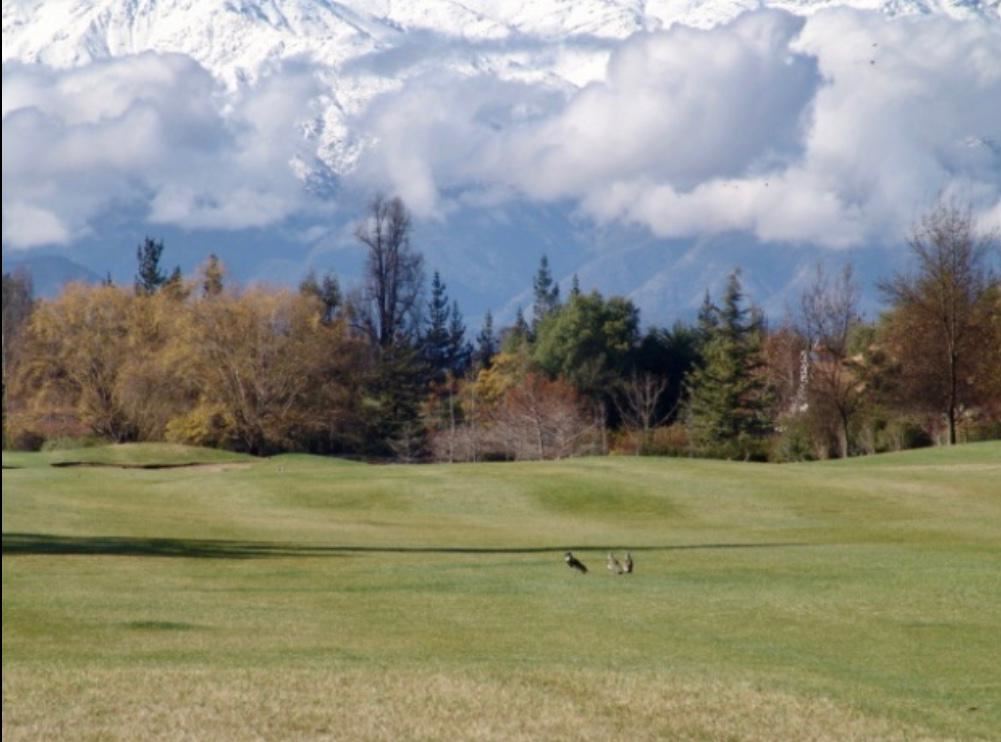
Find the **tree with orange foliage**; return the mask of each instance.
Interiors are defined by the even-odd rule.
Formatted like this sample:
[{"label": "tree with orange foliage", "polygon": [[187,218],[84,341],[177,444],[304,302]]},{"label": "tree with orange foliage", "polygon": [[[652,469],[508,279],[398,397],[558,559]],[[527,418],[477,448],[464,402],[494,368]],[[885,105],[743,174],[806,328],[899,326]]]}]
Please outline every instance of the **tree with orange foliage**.
[{"label": "tree with orange foliage", "polygon": [[891,304],[883,340],[897,363],[895,390],[897,402],[905,407],[944,416],[950,444],[956,444],[959,421],[968,409],[990,401],[992,375],[1001,364],[1001,346],[995,342],[998,311],[997,296],[1001,283],[990,265],[999,252],[999,233],[978,231],[971,208],[942,200],[915,225],[908,243],[916,262],[916,272],[898,274],[879,286]]}]

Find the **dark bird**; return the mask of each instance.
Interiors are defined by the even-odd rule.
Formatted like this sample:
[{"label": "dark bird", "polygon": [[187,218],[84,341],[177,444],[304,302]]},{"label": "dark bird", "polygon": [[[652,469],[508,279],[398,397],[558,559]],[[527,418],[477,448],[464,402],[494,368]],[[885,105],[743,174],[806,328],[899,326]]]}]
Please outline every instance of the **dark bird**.
[{"label": "dark bird", "polygon": [[569,550],[565,555],[564,559],[568,566],[573,569],[578,571],[585,575],[588,571],[587,567],[572,554]]},{"label": "dark bird", "polygon": [[623,563],[625,573],[629,574],[633,573],[634,569],[634,563],[630,553],[626,551]]},{"label": "dark bird", "polygon": [[610,551],[608,554],[607,566],[608,570],[614,574],[619,575],[623,574],[624,569],[620,562],[615,557]]}]

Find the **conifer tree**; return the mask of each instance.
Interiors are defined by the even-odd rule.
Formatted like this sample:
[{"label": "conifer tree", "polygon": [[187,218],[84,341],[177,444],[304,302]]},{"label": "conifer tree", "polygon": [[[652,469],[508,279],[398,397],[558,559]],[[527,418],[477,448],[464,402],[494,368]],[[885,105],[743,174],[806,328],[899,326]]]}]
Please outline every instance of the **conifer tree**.
[{"label": "conifer tree", "polygon": [[477,337],[476,342],[475,363],[482,368],[489,368],[498,350],[497,340],[494,333],[492,312],[488,311],[485,316],[483,325]]},{"label": "conifer tree", "polygon": [[760,311],[745,304],[739,271],[729,276],[721,307],[705,315],[705,323],[700,313],[700,328],[708,334],[702,346],[702,365],[691,373],[688,383],[689,399],[689,425],[693,442],[706,453],[747,459],[755,455],[757,442],[768,430],[766,386],[761,373],[764,362],[762,354],[763,320]]},{"label": "conifer tree", "polygon": [[328,325],[334,320],[342,303],[342,295],[339,282],[333,273],[325,273],[322,279],[318,279],[315,271],[311,269],[305,278],[300,282],[299,290],[302,295],[314,297],[320,301],[323,306],[323,322]]},{"label": "conifer tree", "polygon": [[135,279],[135,290],[137,295],[151,295],[157,292],[162,285],[167,281],[168,277],[160,268],[160,262],[164,248],[163,240],[157,241],[147,236],[141,245],[137,246],[137,257],[138,269]]},{"label": "conifer tree", "polygon": [[431,281],[431,294],[427,307],[427,328],[423,334],[421,345],[425,362],[427,363],[432,381],[440,382],[450,367],[450,356],[452,351],[449,327],[451,316],[451,311],[446,291],[446,285],[436,270]]},{"label": "conifer tree", "polygon": [[224,285],[224,268],[219,258],[214,254],[210,254],[202,269],[202,288],[203,296],[208,297],[220,295],[223,291]]},{"label": "conifer tree", "polygon": [[541,321],[558,307],[560,303],[559,294],[559,286],[555,281],[551,273],[547,256],[543,255],[540,261],[539,268],[533,281],[534,304],[533,308],[532,333],[536,332]]},{"label": "conifer tree", "polygon": [[448,351],[448,368],[455,377],[463,376],[468,369],[471,362],[472,348],[465,338],[466,327],[457,301],[453,300],[448,331],[449,346]]},{"label": "conifer tree", "polygon": [[161,290],[169,297],[176,300],[185,300],[189,294],[188,288],[185,286],[183,276],[179,266],[175,266],[174,270],[162,285]]}]

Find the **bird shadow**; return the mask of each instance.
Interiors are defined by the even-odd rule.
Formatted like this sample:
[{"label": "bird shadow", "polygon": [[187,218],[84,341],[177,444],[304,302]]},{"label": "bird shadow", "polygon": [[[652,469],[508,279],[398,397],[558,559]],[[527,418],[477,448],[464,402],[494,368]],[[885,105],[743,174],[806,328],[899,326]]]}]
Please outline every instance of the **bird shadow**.
[{"label": "bird shadow", "polygon": [[99,536],[67,536],[33,533],[4,533],[2,537],[2,554],[7,555],[77,555],[184,558],[243,559],[286,557],[334,557],[358,554],[434,554],[505,555],[562,553],[572,551],[584,553],[629,550],[633,552],[662,552],[705,549],[764,549],[815,546],[816,544],[796,542],[724,543],[670,545],[590,544],[571,544],[528,547],[398,546],[310,545],[288,543],[209,539],[147,538]]}]

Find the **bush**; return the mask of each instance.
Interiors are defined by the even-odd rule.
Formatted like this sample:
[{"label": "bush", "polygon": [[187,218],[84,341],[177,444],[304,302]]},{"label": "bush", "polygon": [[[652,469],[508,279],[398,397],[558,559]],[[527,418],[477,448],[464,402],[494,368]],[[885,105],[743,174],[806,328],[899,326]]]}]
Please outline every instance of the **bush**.
[{"label": "bush", "polygon": [[9,450],[35,452],[40,451],[45,443],[45,438],[39,431],[23,428],[13,428],[9,426],[4,441],[4,448]]},{"label": "bush", "polygon": [[817,460],[817,447],[813,430],[810,421],[800,414],[784,420],[779,434],[772,439],[768,460],[776,462],[799,462]]},{"label": "bush", "polygon": [[225,448],[231,443],[231,430],[224,410],[221,405],[212,405],[200,404],[192,410],[169,421],[166,427],[165,436],[166,442],[195,446]]},{"label": "bush", "polygon": [[670,426],[659,427],[651,430],[645,441],[642,431],[634,430],[624,430],[616,432],[612,437],[610,448],[610,455],[628,455],[682,457],[691,455],[688,433],[684,425],[677,423]]}]

